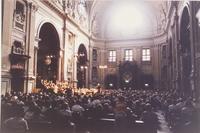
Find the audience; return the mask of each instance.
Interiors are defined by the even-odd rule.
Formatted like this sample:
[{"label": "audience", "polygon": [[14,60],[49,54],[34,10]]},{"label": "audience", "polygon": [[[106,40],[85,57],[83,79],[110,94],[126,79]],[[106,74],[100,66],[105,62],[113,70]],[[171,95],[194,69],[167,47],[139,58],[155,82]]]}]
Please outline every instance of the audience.
[{"label": "audience", "polygon": [[127,118],[126,120],[127,116],[126,111],[127,107],[125,102],[125,98],[123,96],[119,96],[117,99],[117,100],[114,107],[115,118],[116,122],[117,132],[121,132],[119,133],[125,132],[124,129],[126,129],[127,123]]},{"label": "audience", "polygon": [[181,133],[185,133],[191,130],[190,133],[195,133],[198,129],[199,117],[198,119],[199,111],[198,102],[196,99],[195,103],[191,97],[185,97],[173,91],[149,90],[113,90],[109,92],[111,93],[98,92],[92,95],[90,94],[72,94],[71,91],[69,95],[67,90],[66,93],[55,93],[46,91],[42,91],[38,93],[30,93],[28,94],[19,92],[17,93],[15,92],[7,93],[1,96],[2,117],[2,129],[8,131],[12,132],[12,130],[16,131],[25,132],[29,129],[28,127],[32,128],[33,123],[45,123],[49,124],[54,128],[64,128],[68,127],[73,129],[73,132],[76,126],[76,130],[86,128],[91,126],[88,121],[92,119],[93,124],[98,123],[99,120],[108,116],[108,114],[114,114],[113,117],[115,119],[115,123],[117,132],[124,132],[131,123],[131,127],[135,126],[134,125],[134,120],[142,120],[144,123],[144,129],[149,130],[145,132],[152,133],[156,133],[159,124],[156,113],[159,109],[162,111],[169,125],[174,132]]},{"label": "audience", "polygon": [[23,108],[19,105],[18,106],[15,102],[15,104],[13,104],[15,111],[15,116],[11,117],[7,119],[3,122],[3,132],[8,133],[26,133],[24,132],[28,131],[28,125],[27,120],[25,120],[23,116],[24,116]]}]

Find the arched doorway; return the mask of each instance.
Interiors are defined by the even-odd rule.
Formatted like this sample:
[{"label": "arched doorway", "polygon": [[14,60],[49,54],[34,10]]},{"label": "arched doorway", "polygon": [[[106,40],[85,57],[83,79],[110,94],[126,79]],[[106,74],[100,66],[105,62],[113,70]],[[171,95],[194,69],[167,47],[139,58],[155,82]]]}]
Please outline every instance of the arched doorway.
[{"label": "arched doorway", "polygon": [[182,70],[181,74],[182,80],[182,88],[184,93],[190,95],[188,94],[192,94],[191,93],[190,76],[192,67],[191,52],[191,48],[190,35],[190,30],[191,30],[189,13],[187,8],[185,7],[182,14],[181,20],[180,31],[180,35],[181,51],[182,54],[181,58]]},{"label": "arched doorway", "polygon": [[39,43],[39,47],[37,55],[37,82],[36,84],[37,88],[41,88],[42,87],[41,82],[41,80],[50,80],[54,82],[55,82],[58,77],[59,59],[59,48],[60,50],[59,38],[58,34],[54,26],[50,23],[46,23],[42,25],[42,26],[39,33],[39,37],[41,40]]},{"label": "arched doorway", "polygon": [[77,79],[78,81],[77,86],[78,88],[82,88],[86,87],[86,72],[88,67],[87,64],[88,60],[87,59],[87,52],[86,48],[82,43],[79,47],[78,51],[78,55],[77,68]]}]

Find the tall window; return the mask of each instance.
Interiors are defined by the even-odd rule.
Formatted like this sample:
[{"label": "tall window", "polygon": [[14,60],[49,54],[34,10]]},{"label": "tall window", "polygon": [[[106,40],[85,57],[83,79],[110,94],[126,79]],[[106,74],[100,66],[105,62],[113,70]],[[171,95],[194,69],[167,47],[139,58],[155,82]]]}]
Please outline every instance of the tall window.
[{"label": "tall window", "polygon": [[109,52],[109,56],[108,61],[111,62],[116,62],[116,51],[114,50],[110,50]]},{"label": "tall window", "polygon": [[98,79],[98,74],[97,67],[92,67],[92,80],[94,83],[95,85]]},{"label": "tall window", "polygon": [[125,52],[125,61],[133,61],[133,51],[130,49],[126,49]]},{"label": "tall window", "polygon": [[163,46],[162,49],[162,56],[165,60],[166,56],[166,46]]},{"label": "tall window", "polygon": [[142,61],[150,61],[150,49],[148,48],[144,48],[146,49],[142,49]]},{"label": "tall window", "polygon": [[97,50],[95,49],[93,49],[93,54],[92,52],[93,56],[93,61],[97,61]]}]

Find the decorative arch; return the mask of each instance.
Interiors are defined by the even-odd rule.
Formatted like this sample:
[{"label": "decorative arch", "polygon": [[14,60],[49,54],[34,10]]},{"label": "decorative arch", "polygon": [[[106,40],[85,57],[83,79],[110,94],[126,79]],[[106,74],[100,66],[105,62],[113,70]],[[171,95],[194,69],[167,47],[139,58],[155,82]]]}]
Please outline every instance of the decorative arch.
[{"label": "decorative arch", "polygon": [[79,58],[77,59],[79,59],[79,63],[82,65],[85,65],[87,63],[88,57],[87,50],[85,46],[83,45],[85,44],[80,44],[79,48],[78,49],[78,54]]},{"label": "decorative arch", "polygon": [[60,51],[60,39],[57,30],[53,24],[48,22],[44,22],[46,23],[43,23],[38,34],[38,36],[40,39],[39,44],[38,42],[37,60],[37,75],[36,80],[37,80],[36,84],[37,88],[41,88],[44,86],[41,84],[41,80],[50,80],[54,82],[59,78],[59,61],[60,55],[59,57]]},{"label": "decorative arch", "polygon": [[58,31],[59,31],[58,26],[57,28],[56,23],[49,19],[43,19],[45,20],[41,20],[36,27],[37,27],[36,33],[35,37],[38,39],[40,39],[39,36],[40,31],[42,27],[45,23],[49,23],[54,26],[54,27],[57,32],[59,39],[60,48],[62,48],[61,43],[62,45],[61,41],[61,37]]},{"label": "decorative arch", "polygon": [[190,79],[192,68],[192,56],[191,47],[192,49],[191,42],[190,33],[191,33],[190,16],[189,6],[185,6],[182,11],[182,13],[180,19],[180,35],[181,57],[181,65],[182,69],[181,74],[182,87],[183,91],[184,94],[189,95],[191,94],[191,88]]},{"label": "decorative arch", "polygon": [[88,57],[87,50],[84,44],[81,43],[79,46],[77,52],[78,50],[77,54],[78,52],[77,68],[77,78],[78,82],[77,86],[78,88],[82,88],[86,87],[86,74],[88,66]]},{"label": "decorative arch", "polygon": [[178,22],[179,20],[179,30],[181,27],[181,22],[183,15],[184,10],[187,9],[187,10],[189,14],[189,16],[191,16],[190,9],[190,5],[189,1],[185,1],[183,4],[183,5],[180,9],[180,13],[179,11],[180,15]]},{"label": "decorative arch", "polygon": [[[88,53],[89,49],[85,44],[86,43],[81,43],[83,42],[79,43],[77,47],[75,48],[75,52],[77,55],[80,47],[84,47],[87,53]],[[87,54],[87,59],[89,59],[89,54]]]}]

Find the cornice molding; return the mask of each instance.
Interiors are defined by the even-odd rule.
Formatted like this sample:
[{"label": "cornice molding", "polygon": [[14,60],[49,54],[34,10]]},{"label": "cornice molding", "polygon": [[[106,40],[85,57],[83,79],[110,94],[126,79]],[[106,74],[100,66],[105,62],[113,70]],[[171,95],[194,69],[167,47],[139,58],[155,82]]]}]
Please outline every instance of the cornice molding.
[{"label": "cornice molding", "polygon": [[99,39],[101,38],[91,37],[92,42],[93,41],[100,42],[111,42],[109,43],[117,42],[121,42],[136,41],[142,41],[155,40],[159,40],[157,39],[162,38],[166,36],[168,34],[166,32],[162,32],[162,33],[155,35],[155,36],[143,38],[133,39],[129,38],[131,39]]},{"label": "cornice molding", "polygon": [[62,17],[65,17],[65,13],[64,10],[63,10],[59,8],[54,4],[52,4],[54,3],[48,0],[41,0],[41,2],[49,7],[55,11],[56,11],[56,13]]}]

